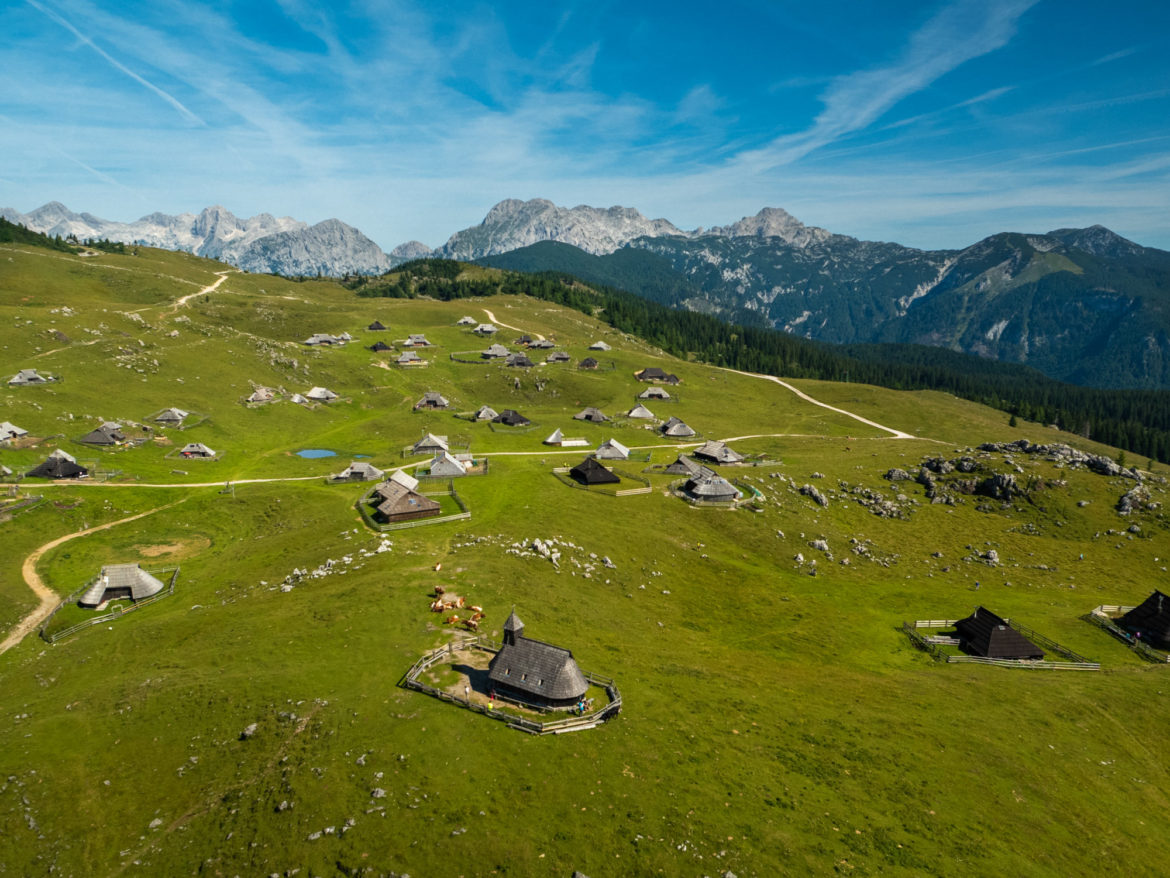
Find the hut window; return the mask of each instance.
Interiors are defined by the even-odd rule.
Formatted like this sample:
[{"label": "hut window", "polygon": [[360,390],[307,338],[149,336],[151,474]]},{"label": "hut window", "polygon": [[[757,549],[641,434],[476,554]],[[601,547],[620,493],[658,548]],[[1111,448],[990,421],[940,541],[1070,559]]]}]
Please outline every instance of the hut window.
[{"label": "hut window", "polygon": [[506,676],[510,676],[510,668],[506,668],[504,673],[505,673]]},{"label": "hut window", "polygon": [[522,681],[526,681],[527,677],[527,674],[525,673],[521,676]]}]

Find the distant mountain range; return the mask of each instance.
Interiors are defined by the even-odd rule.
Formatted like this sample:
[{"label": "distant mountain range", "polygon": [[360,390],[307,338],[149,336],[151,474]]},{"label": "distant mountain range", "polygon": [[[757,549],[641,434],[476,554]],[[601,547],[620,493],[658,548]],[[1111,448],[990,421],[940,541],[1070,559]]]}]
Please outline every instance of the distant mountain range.
[{"label": "distant mountain range", "polygon": [[1170,252],[1143,247],[1100,226],[1035,234],[1001,233],[959,250],[924,251],[891,243],[862,241],[806,225],[779,208],[766,208],[729,226],[683,230],[664,219],[649,219],[633,208],[560,207],[545,199],[506,200],[494,206],[479,225],[457,232],[434,251],[415,240],[386,253],[356,229],[332,218],[316,225],[263,214],[242,221],[220,206],[177,216],[152,214],[132,223],[111,222],[52,203],[26,214],[2,208],[0,216],[46,234],[115,240],[190,251],[252,271],[290,275],[380,274],[409,260],[428,257],[473,261],[522,271],[560,271],[643,295],[660,302],[835,343],[911,342],[1028,364],[1055,378],[1089,386],[1170,388]]},{"label": "distant mountain range", "polygon": [[341,276],[352,273],[375,274],[389,270],[394,263],[377,245],[358,230],[334,218],[312,226],[289,217],[278,218],[266,213],[242,220],[221,206],[209,207],[197,214],[168,215],[156,212],[129,224],[105,220],[88,213],[74,213],[58,202],[52,202],[24,215],[11,208],[0,209],[0,216],[38,232],[64,238],[103,239],[184,251],[223,261],[251,272],[274,273],[292,276],[312,275]]}]

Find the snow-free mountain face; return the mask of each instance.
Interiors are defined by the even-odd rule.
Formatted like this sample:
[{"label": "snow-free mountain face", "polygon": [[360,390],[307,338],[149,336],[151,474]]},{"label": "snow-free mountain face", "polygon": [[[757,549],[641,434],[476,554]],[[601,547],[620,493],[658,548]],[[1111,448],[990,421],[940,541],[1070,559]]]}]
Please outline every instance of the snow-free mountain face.
[{"label": "snow-free mountain face", "polygon": [[[392,265],[389,258],[361,232],[335,219],[313,226],[289,217],[278,218],[266,213],[242,220],[221,206],[212,206],[196,214],[169,215],[156,212],[129,223],[105,220],[87,213],[76,214],[58,202],[51,202],[25,215],[8,207],[0,212],[6,219],[52,236],[104,239],[190,252],[203,257],[218,259],[247,270],[288,275],[317,274],[340,276],[350,273],[382,273]],[[279,235],[278,240],[262,243]]]}]

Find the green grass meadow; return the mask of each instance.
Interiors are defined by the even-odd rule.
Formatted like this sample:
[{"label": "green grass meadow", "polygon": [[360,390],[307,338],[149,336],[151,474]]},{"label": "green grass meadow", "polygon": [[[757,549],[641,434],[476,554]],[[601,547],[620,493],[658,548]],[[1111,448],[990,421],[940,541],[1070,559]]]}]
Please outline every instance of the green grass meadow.
[{"label": "green grass meadow", "polygon": [[[25,875],[484,875],[821,875],[1155,874],[1170,852],[1166,814],[1170,801],[1170,668],[1147,664],[1080,617],[1100,603],[1134,604],[1167,584],[1168,528],[1160,507],[1121,517],[1113,507],[1132,482],[969,448],[1022,437],[1117,453],[1034,423],[1010,429],[1004,414],[944,395],[810,381],[792,382],[816,399],[919,437],[908,441],[802,400],[775,383],[672,359],[577,312],[517,296],[453,302],[360,299],[337,284],[231,273],[217,290],[175,309],[174,301],[214,282],[222,264],[157,250],[87,259],[20,246],[0,248],[0,339],[5,375],[33,366],[63,379],[46,387],[0,388],[0,417],[45,440],[31,448],[0,448],[0,463],[24,473],[56,446],[100,463],[109,480],[67,485],[26,478],[16,488],[45,502],[0,524],[0,632],[36,607],[20,568],[33,549],[70,532],[158,508],[152,515],[50,549],[36,570],[63,597],[111,562],[182,568],[173,597],[49,645],[34,634],[0,657],[0,874]],[[583,669],[616,678],[625,704],[617,719],[590,731],[536,738],[397,685],[419,655],[456,637],[427,606],[437,584],[487,610],[480,630],[496,637],[513,606],[530,636],[571,648]],[[616,416],[635,406],[635,370],[657,364],[681,376],[677,402],[646,402],[660,420],[678,415],[706,438],[753,436],[732,445],[780,463],[724,470],[761,491],[760,511],[695,508],[667,494],[670,475],[648,474],[653,493],[620,498],[566,487],[550,471],[588,452],[542,446],[551,431],[649,448],[654,465],[687,448],[631,421],[595,425],[571,419],[586,404]],[[353,504],[369,486],[325,484],[358,453],[384,469],[425,462],[401,451],[428,431],[466,440],[491,471],[454,482],[472,519],[379,534],[366,529]],[[1033,671],[936,663],[899,632],[903,619],[961,618],[981,603],[1102,664],[1101,672]],[[528,371],[453,362],[448,355],[490,344],[454,324],[464,313],[486,322],[485,308],[501,323],[552,338],[577,361],[598,338],[614,345],[597,373],[553,364]],[[1029,500],[931,505],[919,484],[882,478],[892,466],[916,473],[923,457],[968,455],[1038,486]],[[94,451],[75,442],[102,419],[139,421],[169,405],[197,413],[202,422],[127,451]],[[243,405],[254,384],[302,393],[320,384],[342,395],[329,406]],[[406,370],[366,346],[420,331],[432,341],[424,368]],[[482,405],[520,410],[536,427],[511,433],[453,417]],[[852,500],[858,487],[897,501],[907,518],[880,518]],[[298,343],[313,332],[346,332],[357,340],[339,349],[313,350]],[[536,537],[565,543],[559,568],[523,549]],[[194,440],[222,453],[216,461],[182,461],[166,455]],[[449,412],[411,411],[426,389],[449,397]],[[333,559],[331,572],[284,584],[294,569],[314,571]],[[806,482],[829,496],[827,509],[798,492]],[[1158,471],[1147,482],[1156,503],[1167,499]],[[335,458],[300,459],[303,448],[338,450]],[[999,566],[975,557],[994,547]]]}]

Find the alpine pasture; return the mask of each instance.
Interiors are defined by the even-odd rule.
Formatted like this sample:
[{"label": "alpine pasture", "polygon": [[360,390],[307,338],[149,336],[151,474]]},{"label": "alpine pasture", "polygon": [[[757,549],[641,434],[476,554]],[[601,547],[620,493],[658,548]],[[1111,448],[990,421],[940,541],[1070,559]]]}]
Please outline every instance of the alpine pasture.
[{"label": "alpine pasture", "polygon": [[[594,317],[520,296],[456,300],[362,299],[335,282],[242,274],[205,259],[151,249],[87,257],[20,244],[0,246],[0,378],[34,367],[62,379],[40,387],[0,387],[0,416],[41,441],[0,448],[0,463],[21,475],[60,447],[98,474],[80,482],[6,481],[4,503],[40,496],[0,523],[0,636],[37,607],[21,566],[41,545],[79,530],[157,510],[47,550],[34,569],[63,599],[115,562],[181,570],[173,596],[48,645],[35,631],[0,656],[0,874],[239,874],[588,875],[978,874],[1067,875],[1147,870],[1167,857],[1170,668],[1149,663],[1080,618],[1098,604],[1136,604],[1168,582],[1163,473],[1144,473],[1153,503],[1122,517],[1114,506],[1134,481],[1057,464],[1043,456],[978,451],[981,442],[1062,442],[1115,459],[1118,451],[940,394],[808,381],[790,382],[831,411],[771,381],[670,358]],[[437,585],[485,608],[481,631],[496,639],[513,606],[535,636],[571,649],[582,669],[617,679],[624,711],[595,730],[536,738],[397,684],[420,654],[463,636],[427,606]],[[430,460],[402,452],[429,431],[490,460],[487,474],[453,480],[472,518],[375,534],[353,506],[370,484],[327,484],[357,456],[388,472]],[[738,509],[693,507],[667,492],[673,477],[649,472],[652,493],[619,497],[570,487],[552,474],[612,437],[644,457],[616,464],[635,474],[713,438],[772,464],[718,468],[761,495]],[[1101,663],[1102,671],[1076,673],[937,663],[899,632],[903,620],[961,618],[981,604]],[[1007,502],[973,495],[931,504],[921,483],[884,478],[933,457],[976,459],[982,475],[1010,472],[1025,491]],[[494,340],[513,350],[521,333],[552,338],[573,362],[519,369],[451,360],[491,344],[456,322],[465,315],[504,327]],[[645,387],[632,376],[649,365],[680,376],[673,401],[645,401],[660,422],[677,415],[700,434],[681,444],[622,416]],[[108,451],[75,441],[104,421],[153,426],[142,445]],[[425,366],[402,367],[370,345],[426,334]],[[520,411],[534,425],[516,430],[455,417],[483,406]],[[173,405],[192,414],[183,430],[152,425],[149,416]],[[298,405],[289,398],[319,385],[340,395],[330,404]],[[324,349],[300,344],[313,333],[349,332],[354,341]],[[556,427],[591,444],[573,449],[541,445]],[[446,411],[411,410],[428,389],[451,400]],[[596,371],[575,368],[596,340],[608,342]],[[213,461],[175,456],[190,441],[216,450]],[[533,539],[558,541],[558,566],[530,548]],[[273,403],[244,405],[257,385],[282,390]],[[571,419],[589,405],[615,419],[599,425]],[[300,458],[301,449],[336,450],[334,458]],[[874,514],[871,494],[897,513]]]}]

